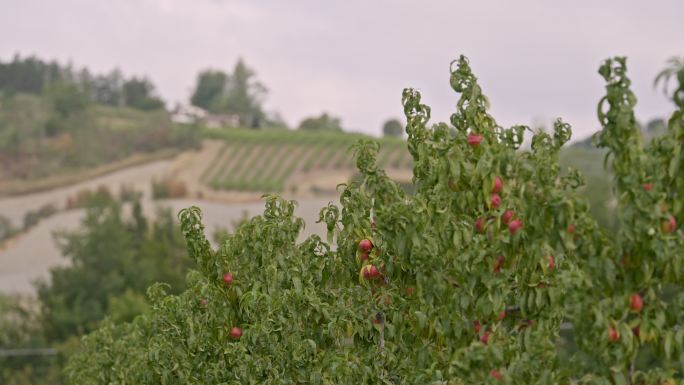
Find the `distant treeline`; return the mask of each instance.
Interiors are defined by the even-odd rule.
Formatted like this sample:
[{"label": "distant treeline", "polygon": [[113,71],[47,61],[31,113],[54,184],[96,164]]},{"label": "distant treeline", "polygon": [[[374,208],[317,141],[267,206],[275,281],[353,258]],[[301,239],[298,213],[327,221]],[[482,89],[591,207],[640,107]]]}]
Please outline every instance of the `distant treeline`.
[{"label": "distant treeline", "polygon": [[76,69],[71,64],[62,65],[55,61],[45,61],[33,56],[23,58],[16,54],[11,61],[4,62],[0,59],[0,93],[6,95],[17,93],[44,94],[55,88],[62,90],[66,88],[74,88],[74,92],[80,92],[84,98],[91,102],[104,105],[117,106],[126,106],[143,110],[148,110],[164,108],[164,101],[156,95],[154,85],[147,77],[125,77],[120,70],[115,69],[105,74],[95,74],[86,68]]}]

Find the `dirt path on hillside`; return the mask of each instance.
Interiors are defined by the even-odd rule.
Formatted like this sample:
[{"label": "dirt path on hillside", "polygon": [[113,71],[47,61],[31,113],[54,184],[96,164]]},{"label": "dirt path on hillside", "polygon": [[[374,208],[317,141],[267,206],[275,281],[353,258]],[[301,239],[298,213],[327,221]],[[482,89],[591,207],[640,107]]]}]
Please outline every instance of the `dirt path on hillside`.
[{"label": "dirt path on hillside", "polygon": [[[49,279],[50,268],[69,265],[69,260],[63,257],[54,240],[53,232],[61,230],[77,230],[84,215],[83,209],[59,213],[43,221],[26,233],[12,240],[12,244],[0,251],[0,293],[10,293],[35,296],[34,282],[39,279],[44,280]],[[205,224],[207,237],[211,239],[215,230],[219,226],[231,229],[232,223],[242,218],[245,211],[250,217],[264,213],[264,205],[262,201],[247,203],[225,203],[201,201],[194,199],[181,199],[183,200],[144,201],[145,215],[152,216],[156,207],[168,207],[174,212],[195,205],[203,210],[203,223]],[[300,237],[300,242],[313,233],[325,238],[326,231],[324,225],[315,223],[318,218],[319,211],[333,199],[301,199],[294,213],[305,220],[306,226]]]},{"label": "dirt path on hillside", "polygon": [[206,189],[199,180],[205,171],[218,155],[225,142],[218,140],[203,140],[201,149],[196,151],[190,151],[183,153],[175,159],[174,163],[170,168],[168,174],[175,179],[183,182],[189,190],[190,194],[195,196],[204,193]]},{"label": "dirt path on hillside", "polygon": [[161,160],[170,159],[176,156],[180,150],[176,149],[167,149],[151,153],[138,153],[122,159],[98,166],[51,176],[35,180],[2,180],[2,184],[0,184],[0,199],[3,198],[16,196],[31,195],[35,193],[51,191],[83,182],[96,179],[108,174]]},{"label": "dirt path on hillside", "polygon": [[0,198],[0,214],[9,218],[15,227],[22,227],[24,214],[30,210],[36,210],[47,204],[52,204],[59,209],[63,209],[68,198],[83,190],[94,190],[101,186],[107,187],[112,194],[118,195],[122,185],[127,185],[143,193],[145,197],[149,197],[151,189],[151,179],[159,178],[167,172],[172,164],[173,160],[161,160],[120,170],[106,175],[47,191],[6,198]]}]

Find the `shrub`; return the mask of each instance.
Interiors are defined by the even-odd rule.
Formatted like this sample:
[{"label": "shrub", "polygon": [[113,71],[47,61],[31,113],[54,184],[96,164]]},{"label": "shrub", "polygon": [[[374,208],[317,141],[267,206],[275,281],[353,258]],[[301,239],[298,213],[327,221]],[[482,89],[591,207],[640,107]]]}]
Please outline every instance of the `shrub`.
[{"label": "shrub", "polygon": [[67,210],[82,208],[86,207],[94,201],[108,201],[113,199],[113,196],[106,185],[99,185],[95,191],[84,189],[77,192],[76,195],[67,198],[66,207]]},{"label": "shrub", "polygon": [[120,189],[119,196],[119,200],[122,202],[133,202],[140,199],[142,194],[141,192],[135,190],[133,186],[126,184],[122,184]]},{"label": "shrub", "polygon": [[30,210],[24,214],[23,230],[27,230],[36,225],[40,222],[40,220],[48,218],[57,213],[57,208],[52,204],[49,203],[42,206],[37,210]]},{"label": "shrub", "polygon": [[178,198],[186,197],[188,193],[185,183],[181,181],[175,180],[169,178],[165,178],[160,180],[154,180],[152,183],[152,191],[153,199],[157,199]]},{"label": "shrub", "polygon": [[12,224],[10,220],[6,217],[0,214],[0,242],[11,237],[15,235],[18,231]]}]

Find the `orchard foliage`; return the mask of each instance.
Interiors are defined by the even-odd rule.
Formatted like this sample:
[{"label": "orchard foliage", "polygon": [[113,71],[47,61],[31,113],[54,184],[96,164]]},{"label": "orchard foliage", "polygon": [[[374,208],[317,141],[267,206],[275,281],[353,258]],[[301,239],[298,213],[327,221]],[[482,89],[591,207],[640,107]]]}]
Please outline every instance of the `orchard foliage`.
[{"label": "orchard foliage", "polygon": [[[526,126],[501,127],[488,112],[489,104],[464,57],[452,63],[450,84],[460,97],[449,123],[429,124],[430,108],[422,103],[420,93],[408,88],[402,95],[410,153],[414,161],[414,194],[408,195],[377,166],[378,143],[365,140],[353,146],[360,179],[342,187],[339,205],[329,204],[319,214],[328,231],[327,242],[314,235],[297,244],[304,222],[294,215],[295,203],[268,195],[264,214],[245,222],[215,251],[206,239],[199,209],[194,206],[178,214],[189,252],[198,269],[187,276],[188,290],[178,295],[168,295],[162,283],[147,290],[154,309],[125,324],[106,323],[84,340],[85,352],[73,358],[66,373],[73,384],[464,384],[501,383],[518,384],[602,383],[659,384],[679,374],[684,333],[680,329],[682,241],[675,220],[681,218],[680,146],[683,128],[681,108],[669,122],[671,135],[654,141],[650,148],[641,148],[632,111],[634,104],[622,58],[607,62],[600,71],[608,83],[608,94],[598,109],[604,129],[596,141],[610,150],[619,194],[620,229],[614,240],[599,228],[574,190],[584,182],[578,172],[559,170],[558,151],[570,139],[571,127],[558,119],[552,133],[534,132],[529,150],[522,148]],[[571,362],[559,362],[558,347],[562,324],[572,326],[575,343],[582,349]],[[648,371],[637,367],[634,358],[646,348]]]},{"label": "orchard foliage", "polygon": [[[677,73],[679,84],[672,97],[677,109],[668,122],[668,133],[651,141],[647,146],[643,146],[634,114],[636,98],[629,88],[625,58],[615,58],[604,63],[598,71],[607,83],[607,94],[599,103],[598,116],[603,128],[594,138],[595,144],[608,150],[606,161],[614,171],[618,201],[618,230],[614,239],[592,237],[591,242],[599,249],[599,254],[583,256],[582,267],[589,279],[584,286],[572,291],[581,304],[576,307],[572,318],[577,342],[586,350],[591,365],[583,366],[587,373],[582,382],[594,384],[669,384],[674,377],[681,379],[684,362],[684,293],[681,286],[684,281],[684,240],[678,228],[683,218],[684,170],[682,147],[684,143],[684,117],[681,110],[684,104],[684,68]],[[643,306],[633,306],[635,302],[643,302]],[[576,231],[583,232],[580,225]]]}]

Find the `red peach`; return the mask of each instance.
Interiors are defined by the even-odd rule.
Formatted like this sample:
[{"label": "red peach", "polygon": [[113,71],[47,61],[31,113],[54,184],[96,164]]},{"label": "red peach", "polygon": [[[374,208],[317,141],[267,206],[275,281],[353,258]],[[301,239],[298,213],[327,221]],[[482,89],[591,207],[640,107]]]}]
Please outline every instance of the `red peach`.
[{"label": "red peach", "polygon": [[372,242],[368,239],[364,239],[360,241],[358,246],[360,251],[362,252],[369,253],[373,247],[373,246]]},{"label": "red peach", "polygon": [[499,176],[495,176],[493,186],[491,192],[497,194],[500,192],[501,192],[503,186],[503,182],[501,178]]},{"label": "red peach", "polygon": [[514,216],[514,212],[511,210],[507,210],[502,214],[501,218],[501,222],[506,225],[507,225],[510,223]]},{"label": "red peach", "polygon": [[494,369],[490,371],[490,376],[495,379],[499,381],[502,381],[503,377],[501,373],[498,370]]},{"label": "red peach", "polygon": [[232,327],[230,331],[230,337],[235,340],[239,340],[241,338],[242,332],[240,328],[236,327]]},{"label": "red peach", "polygon": [[498,194],[494,193],[493,192],[490,196],[490,204],[492,208],[496,209],[500,206],[501,202],[501,198]]},{"label": "red peach", "polygon": [[553,256],[549,255],[547,255],[546,258],[548,262],[548,267],[551,271],[552,270],[555,268],[555,260]]},{"label": "red peach", "polygon": [[611,342],[617,342],[620,338],[618,331],[612,327],[610,327],[609,330],[609,338]]},{"label": "red peach", "polygon": [[630,296],[630,301],[629,306],[631,310],[635,312],[639,312],[642,310],[643,306],[643,300],[642,298],[639,294],[635,293]]},{"label": "red peach", "polygon": [[513,235],[519,231],[523,226],[523,222],[520,220],[516,219],[512,221],[508,224],[509,232]]},{"label": "red peach", "polygon": [[470,133],[467,138],[467,141],[470,146],[474,148],[479,146],[479,145],[483,139],[483,135],[480,134]]}]

